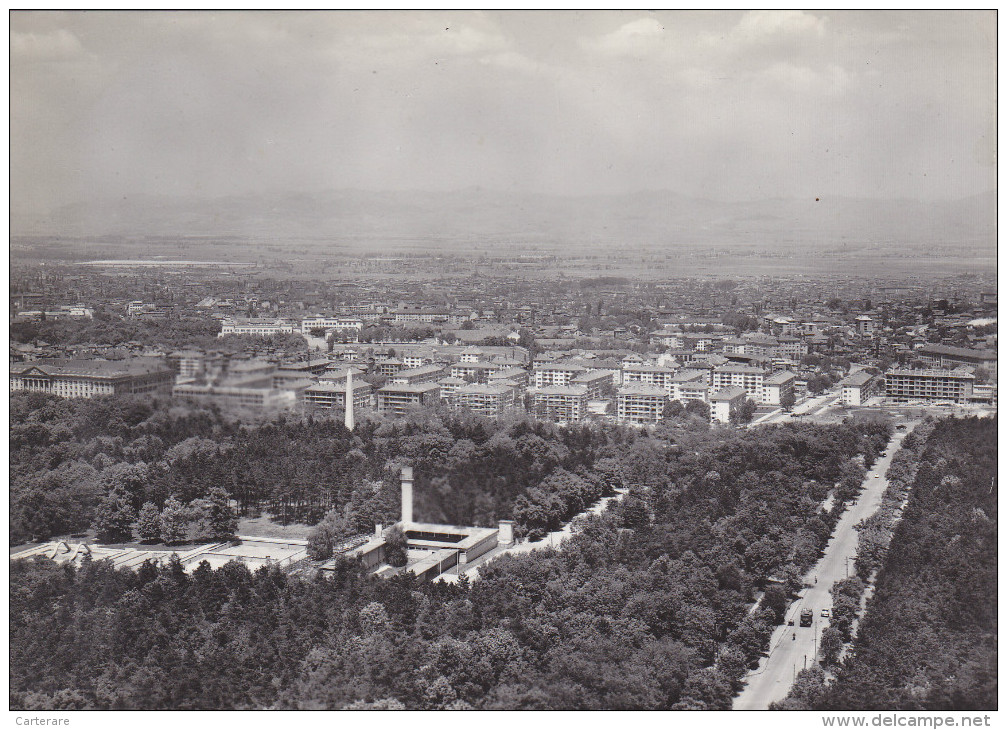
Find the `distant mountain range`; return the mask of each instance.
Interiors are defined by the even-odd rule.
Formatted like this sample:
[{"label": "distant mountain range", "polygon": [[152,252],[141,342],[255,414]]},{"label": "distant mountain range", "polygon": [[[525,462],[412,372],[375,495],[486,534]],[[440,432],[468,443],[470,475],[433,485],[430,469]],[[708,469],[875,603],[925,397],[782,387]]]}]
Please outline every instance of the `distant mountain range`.
[{"label": "distant mountain range", "polygon": [[44,220],[11,219],[12,235],[101,236],[226,236],[285,239],[379,239],[502,240],[565,244],[584,242],[642,246],[712,245],[767,248],[797,246],[825,247],[874,245],[913,248],[960,246],[979,251],[996,250],[996,194],[992,192],[959,200],[931,202],[850,198],[769,199],[760,201],[726,202],[692,198],[669,192],[648,192],[619,196],[567,197],[506,193],[472,189],[449,193],[337,191],[323,194],[246,195],[213,199],[138,196],[91,205],[66,206]]}]

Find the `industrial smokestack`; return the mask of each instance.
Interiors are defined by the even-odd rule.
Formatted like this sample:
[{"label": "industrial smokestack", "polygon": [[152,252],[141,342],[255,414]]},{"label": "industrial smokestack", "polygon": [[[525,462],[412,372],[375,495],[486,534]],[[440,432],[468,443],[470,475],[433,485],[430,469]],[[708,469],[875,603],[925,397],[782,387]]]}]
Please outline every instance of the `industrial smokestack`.
[{"label": "industrial smokestack", "polygon": [[413,472],[412,467],[403,467],[401,470],[401,522],[405,524],[413,522]]},{"label": "industrial smokestack", "polygon": [[345,419],[344,423],[346,428],[350,431],[354,430],[355,423],[354,419],[353,398],[352,373],[352,366],[347,371],[345,402]]}]

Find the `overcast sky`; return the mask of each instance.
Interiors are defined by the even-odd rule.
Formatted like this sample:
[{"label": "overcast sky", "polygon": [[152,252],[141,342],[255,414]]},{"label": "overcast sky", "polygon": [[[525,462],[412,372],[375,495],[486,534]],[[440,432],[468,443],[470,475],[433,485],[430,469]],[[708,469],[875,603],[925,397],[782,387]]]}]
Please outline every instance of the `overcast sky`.
[{"label": "overcast sky", "polygon": [[995,185],[995,16],[993,12],[407,12],[211,13],[85,12],[11,14],[11,214],[39,214],[64,204],[139,194],[220,196],[263,191],[314,191],[341,188],[451,190],[472,187],[578,195],[667,189],[699,197],[737,199],[818,195],[955,198],[992,190]]}]

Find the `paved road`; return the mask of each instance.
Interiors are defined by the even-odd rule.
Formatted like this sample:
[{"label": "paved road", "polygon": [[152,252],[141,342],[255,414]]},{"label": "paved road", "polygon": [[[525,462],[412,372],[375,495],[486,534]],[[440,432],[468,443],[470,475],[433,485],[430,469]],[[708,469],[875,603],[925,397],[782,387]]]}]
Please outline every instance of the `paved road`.
[{"label": "paved road", "polygon": [[[771,635],[769,656],[761,660],[758,669],[751,671],[746,678],[746,685],[733,704],[733,710],[768,709],[769,704],[786,696],[797,672],[816,661],[817,648],[822,630],[829,625],[829,619],[821,617],[822,608],[832,608],[831,588],[834,582],[853,574],[853,561],[856,551],[858,535],[854,527],[857,523],[874,513],[880,505],[887,482],[884,475],[903,438],[913,428],[912,423],[905,431],[897,432],[887,449],[887,456],[880,459],[866,477],[864,488],[855,503],[848,507],[840,519],[826,548],[824,555],[806,576],[806,582],[813,585],[802,591],[799,598],[787,608],[786,620],[794,620],[794,627],[787,626],[786,622]],[[799,614],[803,608],[812,608],[815,616],[813,627],[799,627]]]}]

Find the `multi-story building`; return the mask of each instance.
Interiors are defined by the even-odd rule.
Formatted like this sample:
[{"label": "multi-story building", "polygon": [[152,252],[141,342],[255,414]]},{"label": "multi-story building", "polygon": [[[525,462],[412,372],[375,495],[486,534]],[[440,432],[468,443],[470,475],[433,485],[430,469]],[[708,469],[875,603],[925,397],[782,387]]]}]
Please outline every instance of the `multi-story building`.
[{"label": "multi-story building", "polygon": [[692,400],[697,400],[708,403],[710,386],[704,380],[700,381],[696,381],[676,383],[674,398],[681,401],[686,402]]},{"label": "multi-story building", "polygon": [[[346,384],[344,378],[343,382],[333,381],[321,381],[305,389],[303,395],[303,399],[306,407],[312,410],[333,410],[340,414],[345,413],[346,403]],[[371,385],[365,382],[354,380],[353,385],[353,406],[355,414],[373,409],[373,389]]]},{"label": "multi-story building", "polygon": [[614,379],[615,373],[610,370],[589,370],[574,377],[570,380],[570,385],[588,387],[588,399],[599,399],[611,391],[614,386]]},{"label": "multi-story building", "polygon": [[935,401],[961,403],[971,399],[975,377],[967,368],[958,368],[954,370],[938,369],[923,370],[907,369],[891,369],[885,373],[885,382],[886,398],[892,402],[923,401]]},{"label": "multi-story building", "polygon": [[434,363],[437,357],[437,353],[432,349],[426,348],[418,349],[404,349],[400,354],[403,364],[405,368],[415,368]]},{"label": "multi-story building", "polygon": [[714,392],[733,387],[740,387],[744,388],[749,398],[754,401],[761,402],[763,395],[763,384],[768,373],[764,368],[742,365],[726,365],[713,368],[711,385]]},{"label": "multi-story building", "polygon": [[856,318],[856,326],[858,335],[865,337],[870,337],[874,336],[875,326],[874,319],[867,315],[861,315]]},{"label": "multi-story building", "polygon": [[497,371],[495,366],[489,363],[477,362],[460,362],[452,365],[450,371],[450,375],[470,382],[479,383],[487,383],[491,374]]},{"label": "multi-story building", "polygon": [[449,311],[442,309],[430,309],[418,307],[405,307],[395,311],[394,316],[394,324],[424,323],[447,323],[449,320]]},{"label": "multi-story building", "polygon": [[480,362],[482,359],[485,353],[481,348],[473,345],[466,348],[459,353],[459,361],[464,363],[469,362]]},{"label": "multi-story building", "polygon": [[917,350],[917,357],[931,367],[942,369],[955,368],[962,365],[984,370],[992,375],[997,373],[997,353],[995,352],[935,344],[925,344]]},{"label": "multi-story building", "polygon": [[799,360],[808,354],[808,344],[802,338],[784,335],[778,338],[778,355],[794,360]]},{"label": "multi-story building", "polygon": [[787,371],[778,371],[764,378],[762,391],[761,402],[770,405],[782,405],[784,401],[788,396],[793,397],[796,380],[794,373]]},{"label": "multi-story building", "polygon": [[295,330],[294,324],[283,320],[274,320],[255,318],[247,319],[225,319],[222,323],[222,329],[217,337],[222,337],[229,334],[261,336],[265,337],[280,334],[292,334]]},{"label": "multi-story building", "polygon": [[516,405],[514,388],[503,385],[490,385],[474,383],[466,385],[457,389],[453,394],[452,401],[457,408],[464,408],[488,417],[497,417],[501,414],[515,410]]},{"label": "multi-story building", "polygon": [[529,373],[526,369],[518,367],[510,367],[498,370],[490,374],[488,382],[492,384],[497,381],[505,379],[513,382],[522,388],[527,388],[529,381]]},{"label": "multi-story building", "polygon": [[739,386],[731,386],[718,391],[710,396],[710,418],[712,423],[729,424],[733,415],[743,406],[748,394],[746,388]]},{"label": "multi-story building", "polygon": [[672,390],[670,394],[673,399],[684,401],[692,399],[707,400],[710,376],[708,370],[694,369],[689,368],[677,371],[671,381]]},{"label": "multi-story building", "polygon": [[624,366],[622,370],[622,384],[627,385],[642,384],[655,385],[662,388],[669,394],[674,394],[674,383],[677,370],[673,368],[638,364]]},{"label": "multi-story building", "polygon": [[451,403],[455,392],[460,388],[470,384],[468,382],[460,378],[449,376],[440,379],[436,383],[441,387],[440,396],[442,400]]},{"label": "multi-story building", "polygon": [[582,366],[571,364],[553,363],[536,365],[534,369],[535,387],[540,388],[551,386],[568,386],[572,379],[578,375],[585,373],[588,369]]},{"label": "multi-story building", "polygon": [[391,358],[374,362],[374,370],[376,374],[386,377],[392,377],[406,367],[400,359]]},{"label": "multi-story building", "polygon": [[657,423],[662,419],[665,405],[669,402],[669,394],[663,386],[642,383],[622,386],[617,392],[617,417],[620,422],[639,424]]},{"label": "multi-story building", "polygon": [[337,317],[313,316],[302,319],[300,330],[303,334],[308,334],[313,330],[323,330],[327,331],[336,330],[356,330],[359,332],[363,327],[363,321],[355,317]]},{"label": "multi-story building", "polygon": [[135,358],[130,360],[114,361],[59,359],[45,359],[10,367],[10,392],[25,391],[47,393],[67,398],[89,398],[106,395],[130,395],[145,394],[169,396],[176,376],[165,362],[156,358]]},{"label": "multi-story building", "polygon": [[690,350],[697,352],[708,352],[713,350],[715,343],[719,341],[721,337],[720,335],[713,335],[704,333],[686,332],[681,335],[684,348]]},{"label": "multi-story building", "polygon": [[757,333],[747,333],[740,338],[744,341],[743,351],[737,354],[753,355],[767,357],[774,357],[779,353],[780,341],[774,336]]},{"label": "multi-story building", "polygon": [[315,358],[317,359],[295,362],[281,363],[277,368],[278,371],[290,373],[296,373],[305,377],[320,376],[332,369],[332,362],[327,358]]},{"label": "multi-story building", "polygon": [[292,390],[283,390],[268,388],[208,383],[181,383],[174,386],[172,392],[175,397],[190,399],[198,403],[213,404],[225,409],[236,408],[270,412],[294,409],[297,404],[297,394]]},{"label": "multi-story building", "polygon": [[841,404],[851,406],[861,406],[877,391],[880,378],[862,369],[849,375],[839,383],[841,395],[840,400]]},{"label": "multi-story building", "polygon": [[377,410],[381,413],[397,417],[403,416],[411,409],[438,405],[440,401],[440,386],[436,383],[423,383],[412,385],[389,384],[377,390]]},{"label": "multi-story building", "polygon": [[409,384],[408,385],[431,382],[435,382],[442,378],[447,374],[445,368],[439,365],[432,364],[411,368],[401,370],[392,376],[391,383],[394,384]]},{"label": "multi-story building", "polygon": [[666,348],[673,348],[680,349],[684,347],[683,332],[676,330],[661,330],[650,333],[650,344]]},{"label": "multi-story building", "polygon": [[532,412],[535,417],[556,422],[576,422],[585,418],[588,412],[588,389],[584,386],[546,386],[533,388],[528,390],[532,406]]},{"label": "multi-story building", "polygon": [[205,365],[205,353],[195,350],[179,350],[171,353],[165,358],[168,366],[175,374],[177,378],[184,379],[199,377],[203,373]]}]

